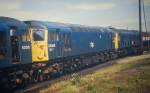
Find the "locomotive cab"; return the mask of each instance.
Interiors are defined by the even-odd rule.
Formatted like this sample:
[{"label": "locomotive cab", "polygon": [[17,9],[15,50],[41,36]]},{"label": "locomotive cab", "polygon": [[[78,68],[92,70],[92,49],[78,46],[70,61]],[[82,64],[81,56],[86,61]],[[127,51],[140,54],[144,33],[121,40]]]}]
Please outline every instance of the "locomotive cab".
[{"label": "locomotive cab", "polygon": [[21,62],[21,53],[22,55],[21,48],[22,44],[21,42],[21,38],[20,38],[23,32],[24,33],[27,29],[27,25],[20,21],[12,18],[4,17],[0,17],[0,68],[11,67],[13,65],[22,63]]}]

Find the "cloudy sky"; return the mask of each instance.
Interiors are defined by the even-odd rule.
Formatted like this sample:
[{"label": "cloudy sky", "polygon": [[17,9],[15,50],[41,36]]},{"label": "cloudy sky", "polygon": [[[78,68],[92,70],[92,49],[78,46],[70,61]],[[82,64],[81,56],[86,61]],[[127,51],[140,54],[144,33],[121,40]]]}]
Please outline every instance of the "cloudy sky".
[{"label": "cloudy sky", "polygon": [[[0,0],[0,16],[4,16],[16,18],[22,20],[33,20],[51,21],[69,23],[97,26],[112,26],[120,28],[137,29],[138,29],[138,0]],[[150,0],[144,0],[147,20],[147,25],[149,26],[148,30],[150,30]]]}]

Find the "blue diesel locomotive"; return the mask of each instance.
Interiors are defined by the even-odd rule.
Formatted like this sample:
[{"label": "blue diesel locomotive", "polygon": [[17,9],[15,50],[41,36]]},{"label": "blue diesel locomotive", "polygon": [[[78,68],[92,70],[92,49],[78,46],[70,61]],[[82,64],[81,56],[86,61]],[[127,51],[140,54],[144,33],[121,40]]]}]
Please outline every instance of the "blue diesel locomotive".
[{"label": "blue diesel locomotive", "polygon": [[120,57],[128,55],[137,54],[141,52],[139,48],[140,48],[140,43],[139,32],[134,30],[116,29],[117,28],[99,27],[79,25],[67,24],[51,22],[34,21],[20,21],[12,18],[4,17],[0,17],[0,79],[1,77],[0,83],[3,87],[7,87],[12,88],[20,86],[23,86],[25,82],[31,83],[32,82],[36,82],[46,80],[52,77],[52,76],[56,76],[81,69],[86,67]]}]

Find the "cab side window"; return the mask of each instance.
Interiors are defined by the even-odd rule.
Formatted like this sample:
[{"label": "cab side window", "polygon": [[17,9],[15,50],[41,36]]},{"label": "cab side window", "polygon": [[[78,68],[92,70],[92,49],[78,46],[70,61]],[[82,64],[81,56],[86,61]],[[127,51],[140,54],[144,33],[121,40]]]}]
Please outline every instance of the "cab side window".
[{"label": "cab side window", "polygon": [[30,33],[31,32],[27,31],[23,33],[22,37],[22,41],[25,42],[30,41]]},{"label": "cab side window", "polygon": [[71,51],[71,33],[64,33],[63,35],[64,47],[64,51],[66,52]]},{"label": "cab side window", "polygon": [[57,33],[55,32],[49,32],[49,41],[58,41],[59,39],[59,37]]},{"label": "cab side window", "polygon": [[59,30],[60,29],[52,29],[51,32],[47,33],[50,34],[48,36],[48,40],[50,41],[54,41],[52,42],[56,41],[59,41],[59,32],[58,34]]}]

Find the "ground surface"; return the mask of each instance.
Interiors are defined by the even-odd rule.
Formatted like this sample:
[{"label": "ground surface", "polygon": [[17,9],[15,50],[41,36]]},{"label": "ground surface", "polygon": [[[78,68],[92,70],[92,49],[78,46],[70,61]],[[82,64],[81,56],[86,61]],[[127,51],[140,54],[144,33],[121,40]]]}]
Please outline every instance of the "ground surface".
[{"label": "ground surface", "polygon": [[106,68],[105,65],[100,65],[104,67],[103,67],[99,69],[98,70],[99,66],[94,67],[92,70],[88,69],[85,71],[90,73],[87,74],[82,75],[82,73],[84,73],[84,71],[82,71],[76,74],[72,74],[72,77],[62,81],[51,84],[50,84],[46,87],[39,90],[38,92],[41,93],[150,93],[150,54],[148,54],[146,55],[130,57],[122,58],[124,59],[115,60],[115,62],[111,61],[112,65],[107,65]]}]

